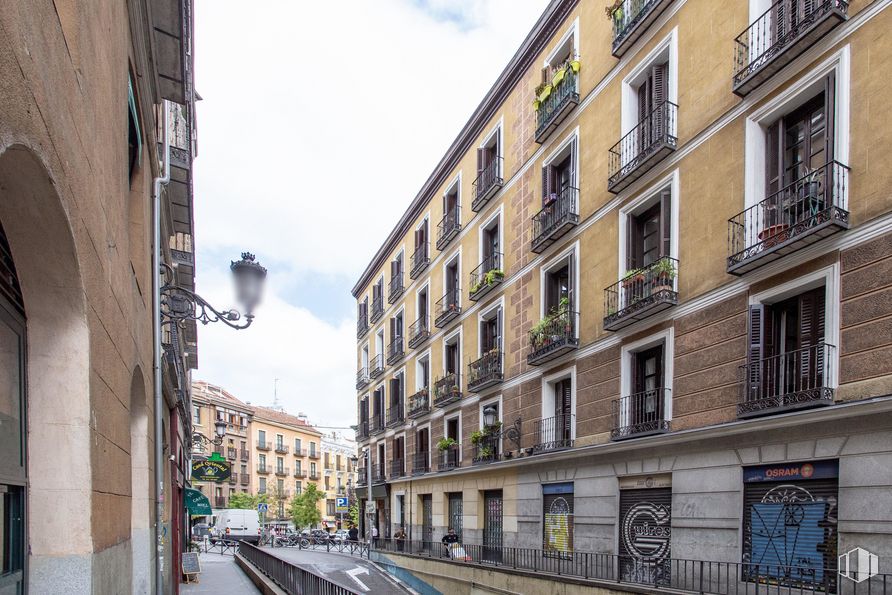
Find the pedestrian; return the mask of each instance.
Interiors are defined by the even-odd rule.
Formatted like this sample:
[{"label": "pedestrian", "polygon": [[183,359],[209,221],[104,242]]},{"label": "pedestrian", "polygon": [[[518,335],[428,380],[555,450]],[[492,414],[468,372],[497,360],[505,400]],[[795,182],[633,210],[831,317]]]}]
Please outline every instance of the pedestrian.
[{"label": "pedestrian", "polygon": [[358,535],[359,531],[356,525],[351,523],[349,527],[348,534],[348,540],[353,543],[356,543],[358,540]]},{"label": "pedestrian", "polygon": [[452,551],[455,545],[459,543],[459,538],[454,529],[455,528],[449,527],[447,534],[445,534],[441,540],[445,548],[447,554],[450,558],[452,555]]},{"label": "pedestrian", "polygon": [[378,537],[379,533],[377,527],[373,525],[371,528],[371,532],[372,544],[376,549],[378,545]]},{"label": "pedestrian", "polygon": [[404,527],[400,527],[394,536],[396,541],[398,551],[403,553],[407,535]]}]

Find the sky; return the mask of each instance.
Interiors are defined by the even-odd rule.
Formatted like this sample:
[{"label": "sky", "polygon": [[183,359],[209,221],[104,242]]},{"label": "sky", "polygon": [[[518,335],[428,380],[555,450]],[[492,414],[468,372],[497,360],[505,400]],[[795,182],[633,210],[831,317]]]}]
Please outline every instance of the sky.
[{"label": "sky", "polygon": [[219,310],[234,307],[229,263],[248,250],[269,270],[264,299],[250,328],[236,332],[219,323],[199,328],[199,367],[192,377],[222,386],[240,399],[258,405],[272,405],[275,389],[279,404],[292,414],[305,413],[318,426],[345,427],[356,423],[356,305],[350,292],[363,270],[549,2],[545,0],[267,0],[195,0],[196,89],[203,99],[197,105],[198,155],[194,167],[197,291]]}]

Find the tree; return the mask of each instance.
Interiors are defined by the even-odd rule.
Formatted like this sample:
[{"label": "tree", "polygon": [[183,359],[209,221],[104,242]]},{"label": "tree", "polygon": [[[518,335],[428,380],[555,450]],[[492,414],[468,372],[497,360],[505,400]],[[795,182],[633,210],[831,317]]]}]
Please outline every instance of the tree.
[{"label": "tree", "polygon": [[318,502],[325,498],[325,494],[317,489],[316,484],[308,484],[301,494],[293,497],[289,506],[289,512],[296,529],[300,530],[305,528],[309,528],[319,523],[322,516],[318,508]]},{"label": "tree", "polygon": [[348,514],[350,520],[352,524],[358,527],[359,525],[360,512],[358,503],[354,503],[349,509]]}]

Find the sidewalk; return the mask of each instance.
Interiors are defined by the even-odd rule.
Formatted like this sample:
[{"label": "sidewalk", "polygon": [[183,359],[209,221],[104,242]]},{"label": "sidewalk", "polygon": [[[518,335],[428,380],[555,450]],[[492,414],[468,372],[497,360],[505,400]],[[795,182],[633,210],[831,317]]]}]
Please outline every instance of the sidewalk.
[{"label": "sidewalk", "polygon": [[200,553],[199,558],[202,572],[199,576],[199,583],[181,584],[180,593],[192,595],[203,594],[226,595],[260,595],[259,591],[236,563],[232,555],[222,555],[214,553]]}]

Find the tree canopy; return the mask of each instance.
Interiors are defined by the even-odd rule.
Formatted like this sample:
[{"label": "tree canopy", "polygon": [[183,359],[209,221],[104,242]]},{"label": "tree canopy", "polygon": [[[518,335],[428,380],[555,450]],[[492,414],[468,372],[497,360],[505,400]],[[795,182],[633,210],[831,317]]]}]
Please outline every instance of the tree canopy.
[{"label": "tree canopy", "polygon": [[300,530],[306,528],[312,527],[320,522],[322,517],[318,507],[318,502],[325,498],[325,494],[318,489],[315,484],[308,484],[301,494],[293,497],[289,505],[289,512],[296,529]]}]

